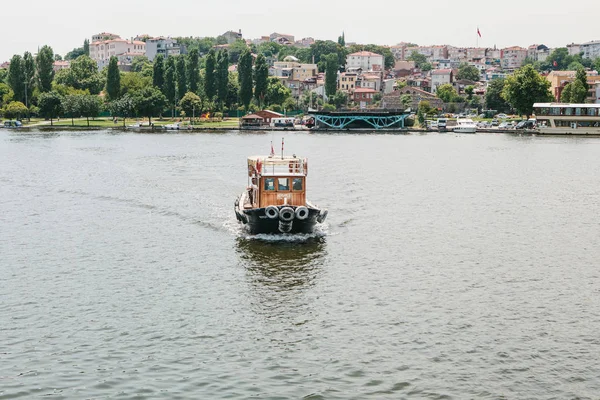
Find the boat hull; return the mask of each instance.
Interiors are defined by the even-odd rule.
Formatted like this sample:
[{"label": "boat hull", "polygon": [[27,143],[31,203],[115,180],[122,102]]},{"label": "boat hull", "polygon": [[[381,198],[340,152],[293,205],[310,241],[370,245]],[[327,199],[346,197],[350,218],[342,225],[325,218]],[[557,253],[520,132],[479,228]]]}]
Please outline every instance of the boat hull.
[{"label": "boat hull", "polygon": [[[299,218],[298,206],[270,206],[278,209],[275,217],[273,211],[270,216],[267,213],[267,208],[262,208],[244,209],[239,207],[240,199],[238,198],[235,203],[234,208],[237,220],[248,229],[251,234],[280,234],[284,233],[295,234],[299,233],[308,234],[313,233],[317,224],[324,222],[328,212],[311,205],[306,207],[308,211],[303,218]],[[293,218],[284,220],[281,211],[285,209],[293,209]]]},{"label": "boat hull", "polygon": [[476,128],[466,127],[460,127],[458,128],[454,128],[453,132],[455,133],[474,134],[475,134],[477,130]]}]

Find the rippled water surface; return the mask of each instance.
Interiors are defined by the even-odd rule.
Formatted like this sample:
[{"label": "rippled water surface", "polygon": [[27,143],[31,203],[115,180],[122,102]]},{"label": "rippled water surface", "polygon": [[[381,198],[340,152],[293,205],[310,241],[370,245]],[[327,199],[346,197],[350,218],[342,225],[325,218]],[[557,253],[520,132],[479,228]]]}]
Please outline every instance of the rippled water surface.
[{"label": "rippled water surface", "polygon": [[269,152],[272,135],[247,133],[158,135],[97,133],[35,133],[0,131],[0,399],[26,398],[313,399],[599,399],[600,384],[600,139],[522,137],[506,135],[335,135],[285,134],[287,151],[309,156],[309,199],[329,210],[328,222],[315,235],[295,237],[248,236],[236,224],[232,201],[247,183],[245,156]]}]

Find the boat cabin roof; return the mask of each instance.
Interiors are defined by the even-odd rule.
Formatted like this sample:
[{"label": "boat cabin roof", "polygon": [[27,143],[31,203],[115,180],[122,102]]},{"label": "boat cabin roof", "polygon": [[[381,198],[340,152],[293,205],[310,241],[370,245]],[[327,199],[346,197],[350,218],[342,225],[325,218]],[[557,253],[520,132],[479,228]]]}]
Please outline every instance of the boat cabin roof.
[{"label": "boat cabin roof", "polygon": [[258,165],[260,160],[260,175],[265,176],[305,176],[307,173],[306,159],[304,158],[293,156],[250,156],[248,159],[248,166],[254,168],[254,170],[259,170]]}]

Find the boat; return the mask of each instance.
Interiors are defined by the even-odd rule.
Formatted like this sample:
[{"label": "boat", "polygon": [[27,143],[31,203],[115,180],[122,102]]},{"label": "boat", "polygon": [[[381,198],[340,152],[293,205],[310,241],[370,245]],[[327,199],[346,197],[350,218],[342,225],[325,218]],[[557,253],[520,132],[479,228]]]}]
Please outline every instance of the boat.
[{"label": "boat", "polygon": [[7,120],[9,121],[4,121],[3,127],[9,129],[19,128],[22,127],[22,123],[19,121],[11,120]]},{"label": "boat", "polygon": [[600,104],[553,103],[535,103],[533,107],[536,118],[536,126],[538,134],[549,135],[600,135]]},{"label": "boat", "polygon": [[457,119],[457,125],[453,128],[453,132],[458,133],[465,133],[472,134],[476,133],[477,129],[477,125],[475,123],[472,119],[464,118],[461,118]]},{"label": "boat", "polygon": [[308,169],[307,159],[295,156],[283,156],[279,157],[272,154],[268,156],[251,156],[247,158],[248,174],[248,186],[235,201],[234,208],[237,220],[243,225],[247,227],[251,234],[312,233],[317,225],[325,221],[328,214],[327,209],[322,209],[306,200],[306,181]]},{"label": "boat", "polygon": [[173,124],[169,124],[164,126],[165,129],[168,130],[180,130],[181,128],[181,124],[179,123],[175,123]]}]

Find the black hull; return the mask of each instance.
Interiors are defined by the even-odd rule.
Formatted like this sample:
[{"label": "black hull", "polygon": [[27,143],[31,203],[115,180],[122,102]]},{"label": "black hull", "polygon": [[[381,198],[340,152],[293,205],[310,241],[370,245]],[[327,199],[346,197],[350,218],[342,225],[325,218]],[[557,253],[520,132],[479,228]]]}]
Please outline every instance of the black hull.
[{"label": "black hull", "polygon": [[[304,219],[299,219],[296,214],[291,221],[282,221],[279,216],[274,218],[269,218],[266,213],[267,208],[245,209],[239,208],[239,198],[235,203],[235,210],[236,216],[239,222],[246,226],[251,234],[279,234],[283,233],[296,234],[300,233],[307,234],[313,233],[315,228],[318,223],[324,222],[328,212],[315,207],[307,207],[308,211],[308,216]],[[278,210],[286,208],[291,208],[295,211],[299,207],[291,206],[277,206]]]}]

